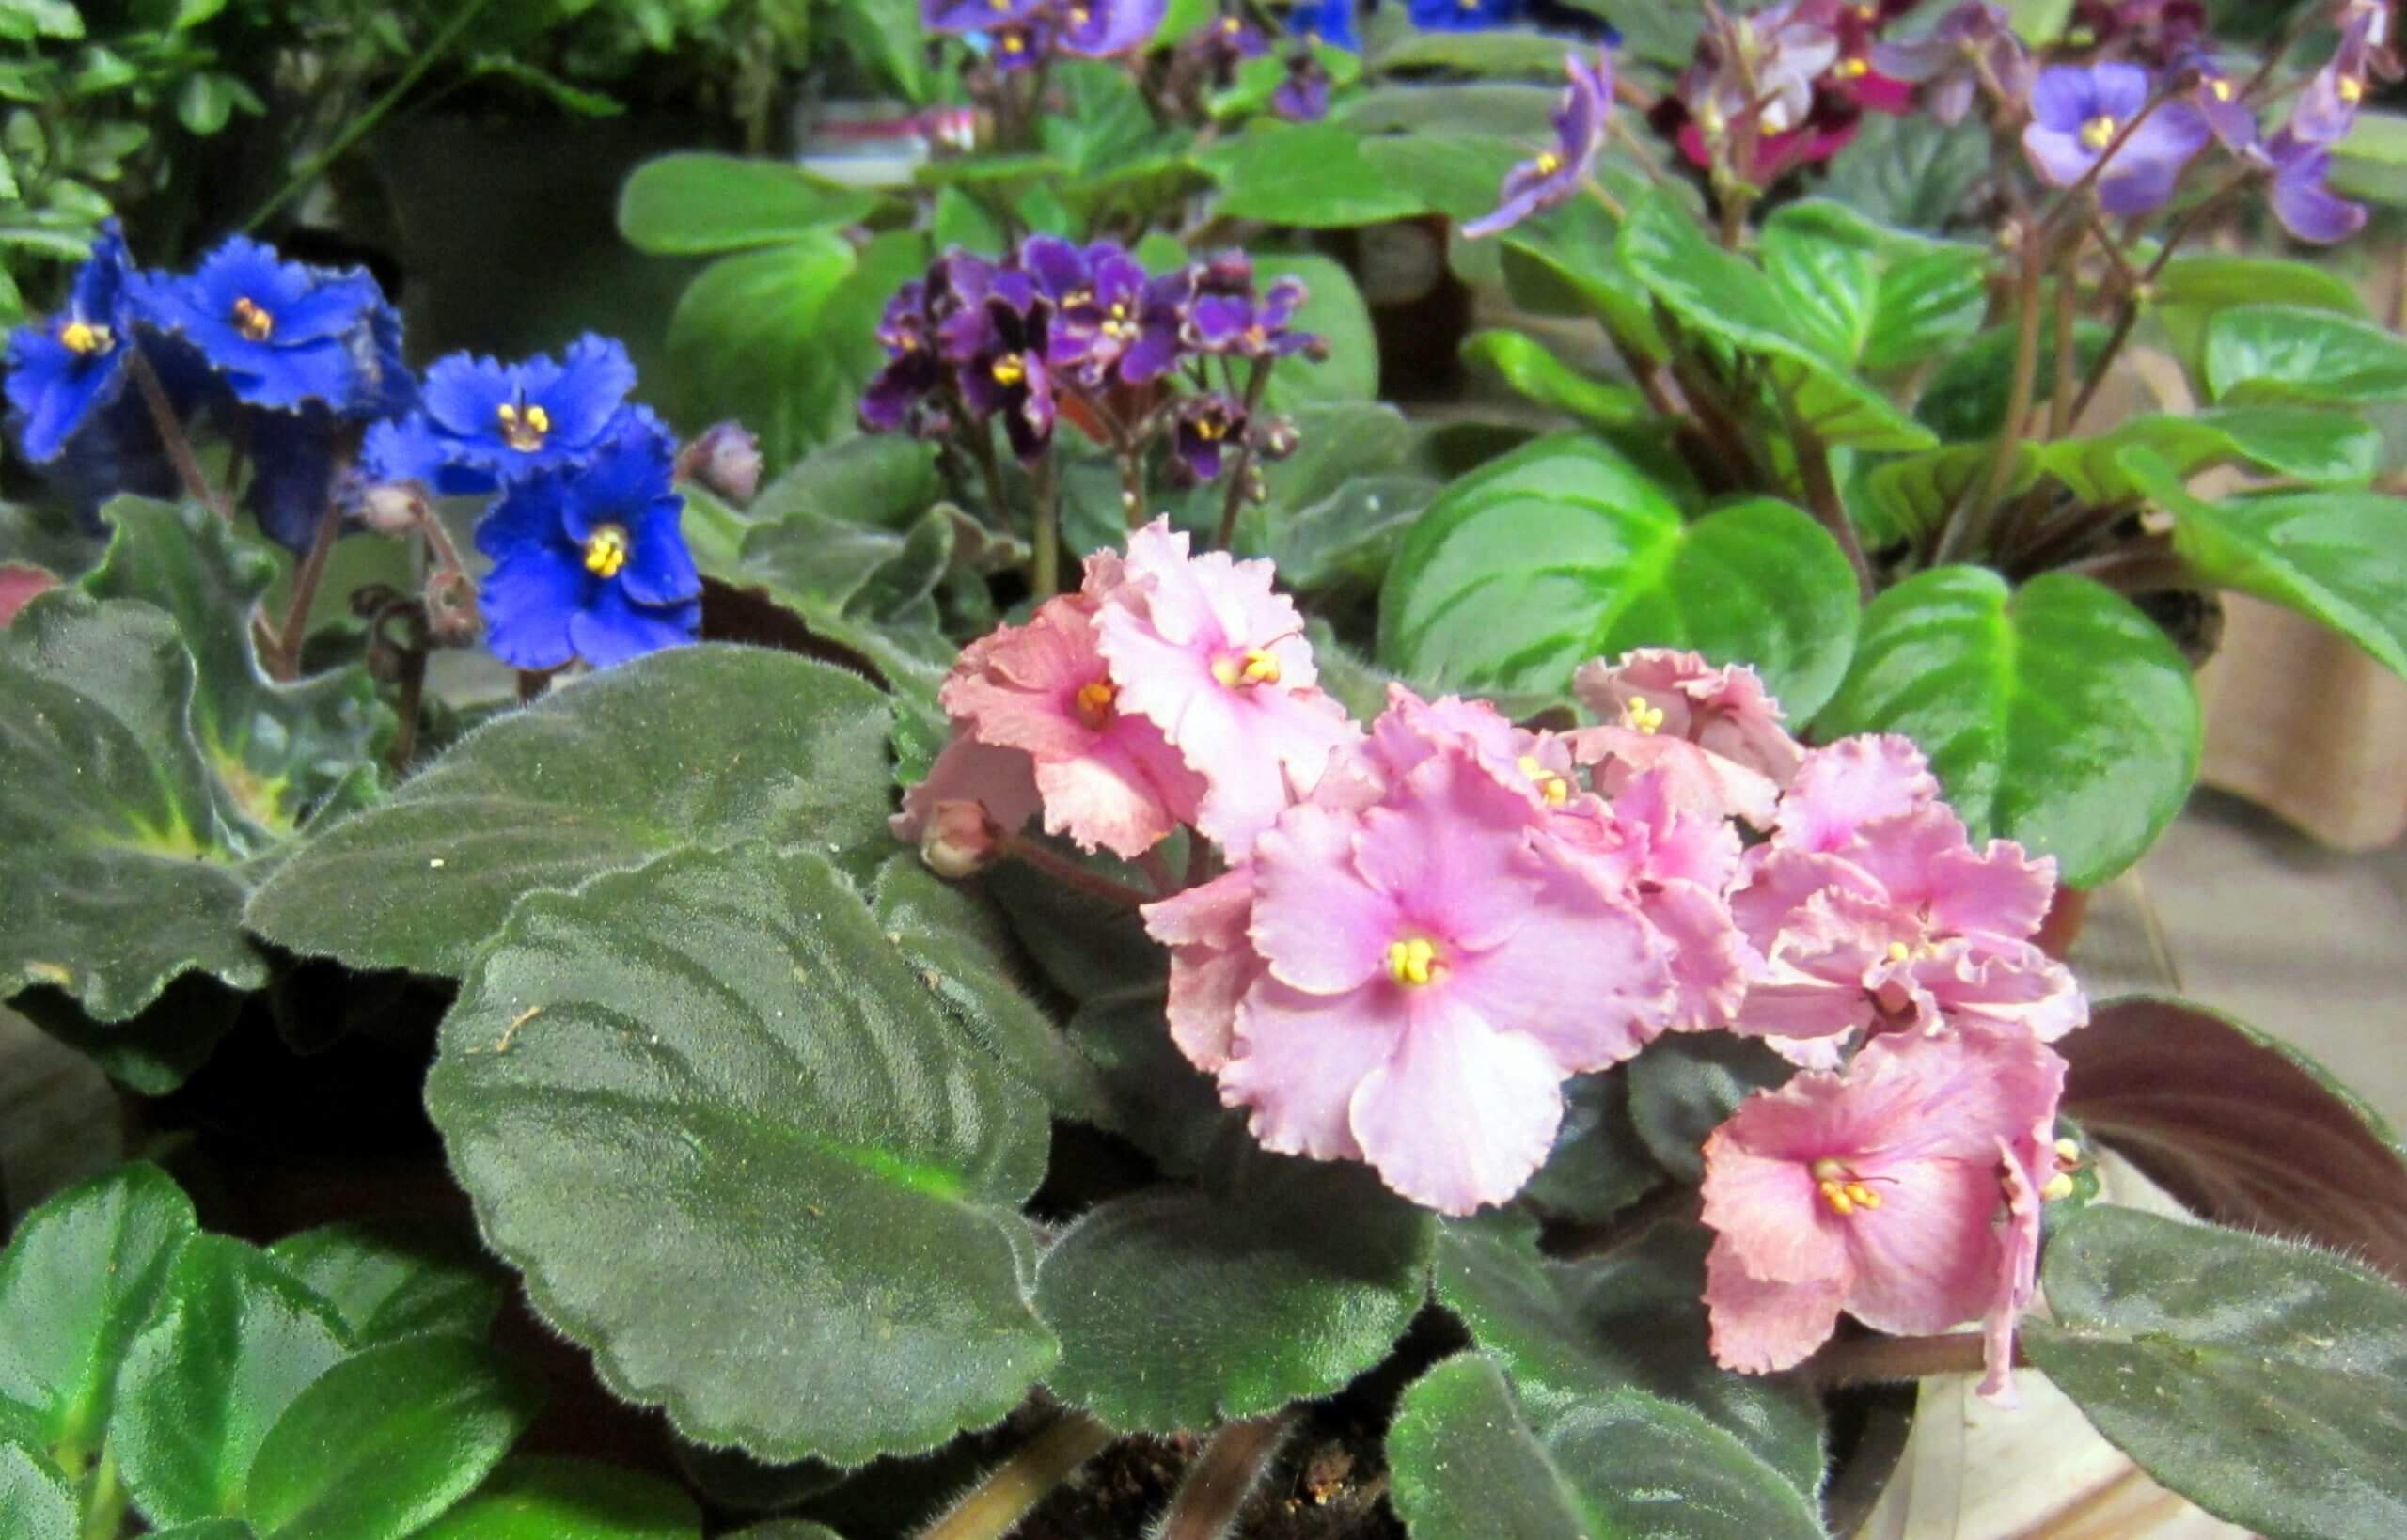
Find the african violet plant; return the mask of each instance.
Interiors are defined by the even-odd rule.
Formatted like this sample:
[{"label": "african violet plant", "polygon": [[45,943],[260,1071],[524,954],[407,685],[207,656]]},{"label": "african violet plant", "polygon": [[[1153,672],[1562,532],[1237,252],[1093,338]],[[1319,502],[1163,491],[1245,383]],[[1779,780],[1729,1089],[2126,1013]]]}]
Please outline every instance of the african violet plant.
[{"label": "african violet plant", "polygon": [[[212,1233],[162,1171],[140,1163],[50,1200],[0,1256],[0,1511],[30,1536],[505,1536],[799,1535],[1817,1535],[1851,1528],[1903,1433],[1895,1382],[1963,1373],[2001,1403],[2037,1368],[2166,1486],[2272,1536],[2401,1533],[2407,1158],[2381,1122],[2276,1041],[2173,998],[2091,1002],[2061,954],[2068,898],[2135,859],[2189,788],[2214,589],[2275,598],[2404,663],[2399,546],[2370,407],[2407,395],[2407,354],[2321,267],[2184,249],[2209,229],[2338,242],[2365,216],[2328,184],[2390,63],[2384,7],[2319,4],[2244,64],[2179,6],[1850,8],[1803,1],[1679,28],[1630,14],[1621,53],[1510,31],[1507,5],[1257,12],[1015,3],[927,10],[960,92],[912,189],[844,189],[771,164],[677,156],[637,173],[621,213],[639,244],[719,256],[680,305],[655,403],[616,341],[411,366],[379,286],[234,238],[186,273],[139,270],[114,227],[7,360],[12,448],[47,489],[0,528],[0,984],[134,1093],[206,1210],[260,1176],[224,1153],[305,1124],[323,1162],[396,1091],[441,1137],[437,1199],[259,1246]],[[1532,402],[1412,418],[1380,401],[1379,336],[1345,265],[1296,234],[1436,212],[1458,279],[1520,310],[1462,349]],[[2209,408],[2125,411],[2115,366],[2141,346],[2167,353]],[[2188,1224],[2100,1202],[2097,1149],[2115,1147],[2199,1214]],[[590,1356],[593,1382],[529,1365],[530,1317]]]}]

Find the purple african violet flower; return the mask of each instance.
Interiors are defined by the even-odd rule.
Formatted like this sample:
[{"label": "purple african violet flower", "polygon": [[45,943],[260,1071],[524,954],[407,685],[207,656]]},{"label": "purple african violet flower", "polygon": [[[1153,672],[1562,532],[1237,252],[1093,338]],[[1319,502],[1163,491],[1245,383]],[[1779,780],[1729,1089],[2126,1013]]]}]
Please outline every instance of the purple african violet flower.
[{"label": "purple african violet flower", "polygon": [[1176,416],[1174,464],[1182,475],[1200,484],[1215,480],[1220,474],[1227,452],[1242,440],[1249,421],[1242,401],[1218,391],[1189,397],[1180,402]]},{"label": "purple african violet flower", "polygon": [[1060,238],[1039,235],[1024,243],[1018,260],[1034,277],[1045,300],[1054,308],[1046,359],[1055,370],[1074,370],[1079,383],[1092,388],[1105,385],[1108,372],[1141,336],[1141,312],[1148,278],[1142,267],[1117,243],[1096,242],[1082,249]]},{"label": "purple african violet flower", "polygon": [[2299,138],[2327,144],[2344,137],[2353,127],[2370,74],[2379,58],[2385,57],[2389,13],[2382,0],[2348,0],[2338,18],[2341,36],[2334,55],[2305,86],[2289,124],[2289,131]]},{"label": "purple african violet flower", "polygon": [[2353,236],[2367,223],[2368,209],[2332,194],[2325,185],[2331,160],[2329,146],[2300,137],[2286,127],[2248,158],[2272,169],[2269,203],[2276,218],[2294,239],[2312,244],[2332,244]]},{"label": "purple african violet flower", "polygon": [[1867,57],[1873,70],[1887,77],[1921,86],[1924,107],[1934,120],[1950,127],[1963,118],[1984,79],[2009,101],[2018,101],[2028,92],[2032,71],[2028,55],[2003,8],[1990,0],[1965,0],[1927,33],[1902,41],[1874,43]]},{"label": "purple african violet flower", "polygon": [[2211,135],[2204,116],[2187,102],[2173,99],[2149,109],[2150,79],[2147,71],[2133,64],[2055,65],[2041,71],[2032,92],[2033,119],[2022,138],[2034,167],[2044,180],[2057,186],[2072,186],[2092,174],[2112,150],[2112,162],[2096,180],[2100,206],[2116,215],[2134,215],[2151,211],[2168,200],[2182,169]]},{"label": "purple african violet flower", "polygon": [[1062,14],[1064,24],[1058,42],[1062,52],[1084,58],[1114,57],[1139,49],[1150,40],[1162,23],[1168,0],[1072,0]]},{"label": "purple african violet flower", "polygon": [[2198,110],[2218,142],[2226,149],[2242,153],[2256,144],[2260,137],[2256,111],[2242,100],[2240,85],[2213,60],[2202,57],[2188,62],[2186,69],[2197,77],[2188,98]]},{"label": "purple african violet flower", "polygon": [[963,399],[978,421],[999,416],[1015,453],[1025,462],[1035,460],[1051,441],[1056,414],[1050,371],[1046,361],[1048,306],[1043,305],[1035,279],[1027,272],[979,266],[983,273],[963,264],[953,273],[964,308],[939,324],[940,352],[953,365]]},{"label": "purple african violet flower", "polygon": [[1273,92],[1270,101],[1271,110],[1281,118],[1295,122],[1315,122],[1326,117],[1329,105],[1331,84],[1328,72],[1307,53],[1291,60],[1287,77]]},{"label": "purple african violet flower", "polygon": [[1028,21],[1047,6],[1049,0],[921,0],[920,10],[923,28],[934,35],[961,36],[975,33],[993,33],[999,29]]},{"label": "purple african violet flower", "polygon": [[[1692,70],[1680,93],[1709,137],[1718,137],[1723,126],[1754,111],[1758,131],[1766,134],[1782,133],[1801,123],[1814,104],[1815,83],[1838,59],[1841,45],[1835,32],[1816,16],[1812,0],[1791,0],[1758,12],[1731,18],[1737,56],[1715,56],[1701,79]],[[1708,47],[1719,40],[1708,32]]]},{"label": "purple african violet flower", "polygon": [[1119,376],[1124,383],[1142,385],[1174,369],[1184,353],[1188,316],[1196,292],[1193,271],[1183,268],[1147,280],[1140,299],[1137,313],[1137,334],[1118,358]]},{"label": "purple african violet flower", "polygon": [[1610,55],[1600,52],[1593,69],[1575,53],[1565,56],[1569,84],[1551,118],[1557,136],[1556,146],[1509,170],[1501,186],[1499,206],[1492,213],[1462,227],[1464,236],[1477,238],[1505,230],[1538,212],[1558,206],[1573,196],[1588,174],[1602,140],[1613,98],[1613,71]]},{"label": "purple african violet flower", "polygon": [[1252,286],[1251,261],[1241,253],[1233,253],[1207,262],[1197,278],[1198,294],[1188,314],[1183,338],[1188,347],[1203,354],[1237,355],[1252,358],[1280,357],[1322,345],[1316,336],[1290,330],[1288,324],[1307,295],[1303,283],[1291,276],[1282,276],[1257,296]]}]

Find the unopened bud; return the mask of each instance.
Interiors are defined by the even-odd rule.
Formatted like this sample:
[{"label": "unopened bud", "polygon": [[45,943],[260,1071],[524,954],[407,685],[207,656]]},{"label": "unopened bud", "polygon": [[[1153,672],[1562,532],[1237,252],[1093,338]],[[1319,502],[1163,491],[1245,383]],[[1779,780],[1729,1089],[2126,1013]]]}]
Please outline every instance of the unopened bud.
[{"label": "unopened bud", "polygon": [[736,421],[723,421],[709,428],[680,448],[673,472],[678,479],[694,480],[728,501],[740,505],[748,503],[757,492],[763,462],[756,436]]},{"label": "unopened bud", "polygon": [[1291,456],[1299,445],[1301,436],[1291,419],[1282,416],[1269,419],[1259,428],[1256,436],[1256,452],[1266,459],[1275,461]]},{"label": "unopened bud", "polygon": [[423,489],[414,482],[377,483],[365,488],[358,496],[358,517],[364,527],[382,535],[398,539],[415,531],[430,515]]},{"label": "unopened bud", "polygon": [[458,568],[438,568],[429,575],[422,594],[430,644],[437,646],[456,647],[467,645],[477,636],[480,623],[474,583]]},{"label": "unopened bud", "polygon": [[936,804],[921,832],[920,856],[931,871],[946,880],[959,881],[974,874],[996,858],[997,832],[983,805],[975,800],[942,800]]}]

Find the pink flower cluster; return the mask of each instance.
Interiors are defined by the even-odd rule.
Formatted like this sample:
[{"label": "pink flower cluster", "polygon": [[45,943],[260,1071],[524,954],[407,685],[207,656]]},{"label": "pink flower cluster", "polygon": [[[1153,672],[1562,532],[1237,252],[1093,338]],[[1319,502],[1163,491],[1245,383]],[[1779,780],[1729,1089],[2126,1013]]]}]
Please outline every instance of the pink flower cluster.
[{"label": "pink flower cluster", "polygon": [[1779,1091],[1756,1092],[1707,1141],[1704,1218],[1716,1232],[1706,1293],[1717,1359],[1754,1373],[1791,1367],[1830,1336],[1842,1311],[1885,1331],[1933,1332],[1978,1316],[1990,1332],[1990,1391],[2004,1393],[2014,1322],[2033,1292],[2040,1195],[2061,1187],[2053,1129],[2065,1065],[2045,1045],[2086,1019],[2071,977],[2032,942],[2053,895],[2054,865],[2002,840],[1974,846],[1917,749],[1895,736],[1800,746],[1752,670],[1658,649],[1581,668],[1575,686],[1599,722],[1564,733],[1525,731],[1480,700],[1424,699],[1398,684],[1366,731],[1321,691],[1293,604],[1273,592],[1268,564],[1187,554],[1185,539],[1159,523],[1132,536],[1128,556],[1091,558],[1083,589],[968,649],[942,695],[957,733],[896,822],[942,868],[1034,816],[1083,846],[1134,858],[1185,824],[1217,845],[1223,871],[1144,907],[1147,928],[1172,954],[1168,1011],[1172,1037],[1272,1151],[1370,1163],[1397,1193],[1451,1215],[1510,1200],[1547,1158],[1558,1134],[1566,1078],[1625,1062],[1662,1032],[1726,1030],[1761,1038],[1803,1069]]}]

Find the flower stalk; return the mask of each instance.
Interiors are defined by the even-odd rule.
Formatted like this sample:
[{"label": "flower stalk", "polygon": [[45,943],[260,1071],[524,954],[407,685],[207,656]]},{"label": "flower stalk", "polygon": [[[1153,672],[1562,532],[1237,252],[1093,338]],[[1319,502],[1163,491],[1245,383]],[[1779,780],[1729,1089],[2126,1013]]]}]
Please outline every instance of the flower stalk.
[{"label": "flower stalk", "polygon": [[1109,1428],[1090,1415],[1071,1411],[1024,1445],[920,1533],[920,1540],[1001,1540],[1076,1470],[1109,1444],[1114,1436]]}]

